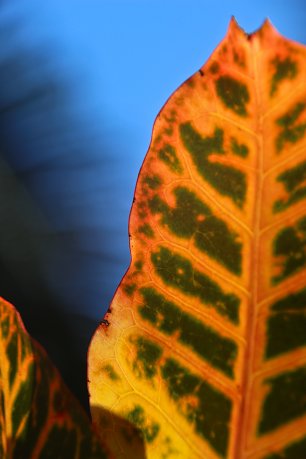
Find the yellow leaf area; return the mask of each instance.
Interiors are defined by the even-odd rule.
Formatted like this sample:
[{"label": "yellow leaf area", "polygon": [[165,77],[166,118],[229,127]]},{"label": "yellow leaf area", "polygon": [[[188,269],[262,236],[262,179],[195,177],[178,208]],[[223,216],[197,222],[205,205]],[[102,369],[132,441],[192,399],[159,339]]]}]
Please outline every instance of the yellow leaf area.
[{"label": "yellow leaf area", "polygon": [[[91,343],[89,355],[89,388],[94,416],[96,407],[103,406],[135,424],[142,431],[148,459],[306,459],[306,313],[305,265],[306,219],[305,215],[306,137],[306,52],[303,46],[283,38],[267,20],[255,34],[247,35],[232,19],[226,36],[203,67],[180,87],[169,99],[156,119],[151,144],[139,176],[130,221],[132,261],[105,318],[108,322],[99,327]],[[119,444],[115,444],[120,458],[130,457]]]},{"label": "yellow leaf area", "polygon": [[100,443],[97,435],[92,429],[90,423],[82,409],[63,383],[57,371],[52,365],[42,348],[30,338],[26,331],[18,313],[10,304],[0,298],[0,459],[108,459],[113,457]]}]

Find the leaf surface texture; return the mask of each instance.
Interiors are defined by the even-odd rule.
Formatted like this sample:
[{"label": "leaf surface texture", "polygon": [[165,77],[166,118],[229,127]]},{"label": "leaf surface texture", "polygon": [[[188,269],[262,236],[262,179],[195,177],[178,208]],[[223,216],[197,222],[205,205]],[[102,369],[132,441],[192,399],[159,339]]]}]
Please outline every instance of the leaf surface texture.
[{"label": "leaf surface texture", "polygon": [[[150,147],[140,172],[130,219],[131,264],[118,289],[104,321],[95,333],[89,351],[89,388],[92,407],[103,406],[133,423],[142,431],[148,459],[294,459],[306,458],[306,323],[305,254],[306,232],[305,202],[306,192],[306,48],[282,37],[267,20],[253,35],[246,35],[233,18],[226,36],[203,67],[180,87],[169,99],[157,117],[154,127]],[[124,448],[117,447],[118,457],[127,457]]]},{"label": "leaf surface texture", "polygon": [[25,329],[19,315],[12,305],[0,298],[0,459],[110,459],[114,458],[104,447],[79,404],[70,393],[40,345],[30,338]]}]

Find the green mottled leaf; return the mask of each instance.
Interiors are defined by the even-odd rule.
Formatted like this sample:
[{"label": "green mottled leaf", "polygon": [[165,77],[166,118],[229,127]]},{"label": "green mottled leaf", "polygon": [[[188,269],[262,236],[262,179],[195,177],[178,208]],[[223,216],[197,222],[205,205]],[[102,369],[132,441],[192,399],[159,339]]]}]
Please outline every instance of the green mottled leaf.
[{"label": "green mottled leaf", "polygon": [[79,404],[70,393],[44,351],[27,333],[18,313],[9,303],[0,298],[0,459],[108,459],[113,457],[103,445],[97,435]]}]

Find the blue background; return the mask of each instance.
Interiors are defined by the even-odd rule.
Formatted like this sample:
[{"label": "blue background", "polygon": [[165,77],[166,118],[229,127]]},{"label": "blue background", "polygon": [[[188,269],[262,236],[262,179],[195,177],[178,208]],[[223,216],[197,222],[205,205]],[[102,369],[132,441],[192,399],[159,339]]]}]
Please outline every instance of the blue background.
[{"label": "blue background", "polygon": [[306,11],[302,0],[278,1],[196,1],[151,0],[119,1],[70,0],[34,1],[10,0],[2,3],[0,10],[0,237],[0,294],[17,306],[30,333],[43,344],[70,387],[83,404],[87,405],[86,378],[86,352],[91,335],[104,314],[129,263],[128,234],[128,217],[138,172],[149,145],[154,119],[169,96],[183,81],[200,68],[225,35],[231,15],[235,16],[241,26],[248,32],[255,31],[267,16],[279,31],[289,38],[306,43]]}]

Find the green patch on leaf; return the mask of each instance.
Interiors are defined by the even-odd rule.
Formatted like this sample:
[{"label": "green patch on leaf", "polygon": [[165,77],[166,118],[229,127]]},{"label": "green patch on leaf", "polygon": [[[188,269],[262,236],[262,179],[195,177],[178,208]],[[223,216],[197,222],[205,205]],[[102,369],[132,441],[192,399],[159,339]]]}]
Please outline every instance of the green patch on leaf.
[{"label": "green patch on leaf", "polygon": [[142,305],[138,307],[139,312],[143,319],[149,321],[153,327],[168,336],[176,335],[179,342],[192,350],[202,358],[210,363],[215,368],[231,378],[234,378],[234,366],[237,355],[237,346],[234,341],[221,335],[212,328],[206,325],[198,319],[194,318],[191,314],[186,313],[174,303],[169,301],[162,295],[152,288],[142,288],[140,291],[144,300]]},{"label": "green patch on leaf", "polygon": [[290,444],[280,451],[268,455],[263,458],[264,459],[301,459],[306,458],[306,437],[302,439],[294,442]]},{"label": "green patch on leaf", "polygon": [[128,296],[131,296],[134,292],[136,288],[136,284],[125,284],[123,288],[125,292]]},{"label": "green patch on leaf", "polygon": [[179,174],[182,173],[182,168],[181,163],[178,157],[175,149],[172,145],[168,144],[166,144],[163,148],[158,151],[158,155],[161,160],[174,172]]},{"label": "green patch on leaf", "polygon": [[305,122],[298,124],[296,123],[300,115],[304,110],[306,106],[305,102],[299,102],[290,110],[287,113],[276,120],[276,124],[281,127],[280,133],[278,135],[276,139],[276,146],[277,152],[281,152],[286,144],[289,143],[293,144],[303,138],[306,130],[306,124]]},{"label": "green patch on leaf", "polygon": [[135,346],[136,350],[136,357],[133,363],[133,369],[135,370],[139,377],[144,377],[148,379],[152,379],[156,375],[157,371],[157,362],[160,358],[162,354],[162,348],[158,345],[150,340],[140,336],[135,339],[133,337],[132,341]]},{"label": "green patch on leaf", "polygon": [[299,219],[294,226],[290,226],[283,229],[277,234],[274,241],[273,254],[277,257],[281,257],[281,261],[279,262],[281,274],[273,277],[272,282],[276,284],[294,274],[303,268],[306,262],[306,217]]},{"label": "green patch on leaf", "polygon": [[231,146],[232,152],[236,155],[244,158],[248,156],[249,150],[249,149],[246,145],[242,143],[240,144],[237,140],[236,138],[232,137],[231,140]]},{"label": "green patch on leaf", "polygon": [[[173,127],[171,126],[169,127],[168,127],[164,129],[164,133],[169,136],[171,136],[173,133]],[[190,87],[193,87],[194,85],[194,84],[191,80],[190,82]]]},{"label": "green patch on leaf", "polygon": [[231,110],[238,115],[243,117],[247,116],[247,110],[246,106],[250,99],[249,92],[246,84],[230,76],[226,75],[221,75],[216,81],[216,90],[218,95],[226,107]]},{"label": "green patch on leaf", "polygon": [[300,312],[306,309],[306,288],[305,288],[300,291],[289,295],[276,302],[271,306],[271,310],[277,312],[285,312],[289,311],[296,312],[300,311]]},{"label": "green patch on leaf", "polygon": [[180,290],[183,294],[199,298],[204,305],[208,307],[213,306],[219,314],[226,317],[232,322],[236,324],[239,322],[239,308],[240,300],[235,294],[229,293],[225,293],[217,283],[206,275],[195,269],[187,258],[175,253],[164,247],[159,247],[158,251],[151,254],[151,259],[157,273],[165,283]]},{"label": "green patch on leaf", "polygon": [[271,307],[272,314],[269,318],[267,324],[267,333],[266,358],[271,358],[283,353],[288,352],[302,346],[306,345],[306,289],[302,289],[301,291],[289,295],[274,303]]},{"label": "green patch on leaf", "polygon": [[146,202],[142,201],[135,203],[137,204],[137,208],[138,216],[141,218],[145,218],[147,215],[147,210],[146,212],[147,207]]},{"label": "green patch on leaf", "polygon": [[12,420],[12,430],[13,436],[16,436],[21,423],[26,421],[32,406],[32,402],[34,387],[34,366],[30,365],[26,376],[27,376],[26,380],[20,383],[19,388],[14,401],[11,414]]},{"label": "green patch on leaf", "polygon": [[169,358],[161,368],[162,377],[167,385],[168,394],[177,404],[177,409],[187,420],[198,434],[208,441],[215,451],[225,457],[227,452],[229,435],[229,424],[231,415],[232,401],[225,395],[216,389],[208,383],[179,364],[175,359]]},{"label": "green patch on leaf", "polygon": [[9,383],[11,388],[13,384],[18,370],[18,337],[17,332],[13,332],[10,337],[9,341],[7,345],[6,352],[9,363],[10,361],[9,374]]},{"label": "green patch on leaf", "polygon": [[152,213],[162,215],[161,223],[166,226],[174,235],[187,239],[193,239],[196,247],[237,275],[241,275],[241,266],[242,260],[241,249],[242,245],[238,240],[238,234],[231,230],[225,221],[213,215],[211,210],[196,194],[184,187],[176,187],[174,191],[176,203],[176,207],[171,207],[156,194],[149,202],[149,207]]},{"label": "green patch on leaf", "polygon": [[137,271],[141,271],[141,270],[143,266],[143,261],[139,260],[136,260],[134,265]]},{"label": "green patch on leaf", "polygon": [[292,80],[297,74],[297,65],[295,61],[288,57],[282,60],[278,57],[271,62],[274,68],[274,73],[271,82],[270,91],[270,95],[273,96],[276,92],[281,81],[288,79]]},{"label": "green patch on leaf", "polygon": [[198,171],[203,178],[209,182],[212,187],[216,189],[219,193],[228,197],[239,207],[242,207],[245,200],[247,183],[245,174],[236,168],[215,162],[209,162],[209,154],[224,154],[223,144],[224,132],[221,128],[215,128],[213,136],[202,137],[192,126],[190,122],[180,125],[180,135],[185,147],[189,152]]},{"label": "green patch on leaf", "polygon": [[150,189],[154,190],[159,188],[160,187],[162,183],[162,179],[158,175],[155,175],[151,176],[147,176],[143,179],[143,183],[147,185]]},{"label": "green patch on leaf", "polygon": [[112,381],[116,381],[120,380],[120,378],[118,374],[114,369],[112,365],[108,364],[107,364],[102,367],[102,371],[106,373],[110,380],[111,379]]},{"label": "green patch on leaf", "polygon": [[304,185],[306,180],[306,161],[302,162],[293,168],[285,171],[277,177],[277,181],[282,182],[285,188],[289,195],[286,200],[277,200],[274,204],[273,208],[274,212],[279,212],[286,209],[292,205],[306,197],[306,186]]},{"label": "green patch on leaf", "polygon": [[149,238],[153,238],[154,236],[154,232],[151,226],[147,223],[139,227],[138,231],[143,234]]},{"label": "green patch on leaf", "polygon": [[234,50],[233,53],[234,62],[241,68],[245,68],[246,65],[244,56],[243,55],[241,52],[236,52],[238,51]]},{"label": "green patch on leaf", "polygon": [[216,62],[214,62],[210,67],[210,72],[213,74],[217,74],[219,72],[219,68],[220,68],[218,63]]},{"label": "green patch on leaf", "polygon": [[7,316],[2,320],[1,321],[1,328],[3,339],[6,339],[8,336],[10,328],[10,321],[8,316]]},{"label": "green patch on leaf", "polygon": [[147,416],[143,407],[139,405],[135,405],[135,406],[131,411],[127,413],[127,419],[131,422],[138,428],[139,428],[146,442],[151,443],[155,440],[160,430],[159,424],[153,421]]},{"label": "green patch on leaf", "polygon": [[270,388],[263,404],[261,418],[258,428],[258,433],[261,435],[274,430],[277,428],[306,414],[306,399],[305,395],[306,381],[306,366],[304,366],[295,370],[283,373],[275,377],[265,380],[265,384]]}]

